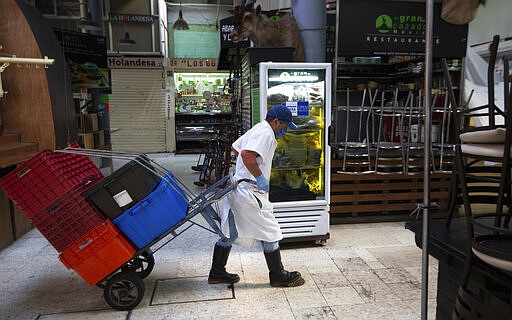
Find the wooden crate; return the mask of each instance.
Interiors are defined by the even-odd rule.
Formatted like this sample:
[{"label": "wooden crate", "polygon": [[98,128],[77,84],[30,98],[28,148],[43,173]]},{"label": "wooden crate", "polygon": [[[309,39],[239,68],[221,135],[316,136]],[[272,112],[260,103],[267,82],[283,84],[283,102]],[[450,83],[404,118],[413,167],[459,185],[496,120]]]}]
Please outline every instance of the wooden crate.
[{"label": "wooden crate", "polygon": [[[331,172],[330,217],[332,224],[343,223],[377,222],[390,221],[401,221],[416,219],[416,215],[409,216],[416,209],[418,204],[423,204],[423,179],[422,170],[418,170],[413,174],[406,174],[400,170],[396,159],[390,160],[389,167],[382,166],[378,173],[361,173],[357,174],[349,173],[348,168],[359,172],[364,172],[368,167],[368,162],[361,159],[351,161],[351,168],[346,165],[343,172],[341,160],[332,160]],[[451,177],[451,172],[433,172],[431,176],[431,202],[436,202],[441,210],[431,210],[432,217],[440,217],[444,215],[443,210],[447,206]],[[371,160],[371,167],[374,168],[374,160]],[[384,170],[388,167],[389,171]]]}]

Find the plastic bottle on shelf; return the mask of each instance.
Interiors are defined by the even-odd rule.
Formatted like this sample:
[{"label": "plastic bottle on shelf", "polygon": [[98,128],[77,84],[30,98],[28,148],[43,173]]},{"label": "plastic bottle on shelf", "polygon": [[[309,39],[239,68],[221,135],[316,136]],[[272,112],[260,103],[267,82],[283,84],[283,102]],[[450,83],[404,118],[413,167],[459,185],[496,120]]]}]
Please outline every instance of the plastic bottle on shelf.
[{"label": "plastic bottle on shelf", "polygon": [[203,95],[204,91],[208,90],[207,89],[203,81],[198,81],[198,83],[196,87],[195,88],[198,95]]},{"label": "plastic bottle on shelf", "polygon": [[195,81],[192,81],[191,85],[192,89],[192,93],[191,94],[195,95],[197,94],[196,85],[197,85]]}]

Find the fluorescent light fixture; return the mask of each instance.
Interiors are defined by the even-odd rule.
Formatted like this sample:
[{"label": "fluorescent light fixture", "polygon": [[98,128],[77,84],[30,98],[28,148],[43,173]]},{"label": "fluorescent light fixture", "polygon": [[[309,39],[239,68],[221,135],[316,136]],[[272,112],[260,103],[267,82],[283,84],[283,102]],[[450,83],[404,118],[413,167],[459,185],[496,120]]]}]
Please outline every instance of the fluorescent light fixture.
[{"label": "fluorescent light fixture", "polygon": [[121,45],[136,45],[136,41],[130,38],[129,32],[127,31],[126,30],[124,37],[125,38],[120,39],[118,43]]}]

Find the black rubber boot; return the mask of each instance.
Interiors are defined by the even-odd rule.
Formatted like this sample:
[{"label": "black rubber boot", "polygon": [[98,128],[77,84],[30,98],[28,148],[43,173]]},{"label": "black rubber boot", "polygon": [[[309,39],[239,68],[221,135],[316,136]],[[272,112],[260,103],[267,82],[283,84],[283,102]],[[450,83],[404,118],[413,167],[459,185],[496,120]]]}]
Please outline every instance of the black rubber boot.
[{"label": "black rubber boot", "polygon": [[294,287],[303,285],[305,282],[300,273],[301,272],[295,271],[289,272],[285,270],[281,261],[280,248],[270,253],[264,252],[265,257],[269,271],[270,285],[274,287]]},{"label": "black rubber boot", "polygon": [[213,256],[212,267],[209,274],[208,281],[209,284],[218,284],[222,283],[231,284],[236,283],[240,281],[240,277],[236,274],[232,274],[227,272],[225,268],[229,255],[231,247],[224,247],[217,245],[215,245]]}]

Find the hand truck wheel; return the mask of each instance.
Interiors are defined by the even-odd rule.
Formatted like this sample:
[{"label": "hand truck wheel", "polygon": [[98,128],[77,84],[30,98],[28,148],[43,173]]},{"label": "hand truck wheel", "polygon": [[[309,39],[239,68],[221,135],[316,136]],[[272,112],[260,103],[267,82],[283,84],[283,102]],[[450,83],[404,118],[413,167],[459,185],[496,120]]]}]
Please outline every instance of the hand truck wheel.
[{"label": "hand truck wheel", "polygon": [[150,274],[154,267],[155,263],[152,251],[148,249],[148,250],[143,252],[137,256],[133,258],[120,268],[123,271],[136,273],[141,279],[145,278]]},{"label": "hand truck wheel", "polygon": [[104,299],[112,308],[123,311],[131,310],[138,305],[144,296],[145,286],[143,280],[136,274],[132,272],[124,272],[122,271],[112,276],[107,282],[104,289]]}]

